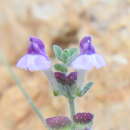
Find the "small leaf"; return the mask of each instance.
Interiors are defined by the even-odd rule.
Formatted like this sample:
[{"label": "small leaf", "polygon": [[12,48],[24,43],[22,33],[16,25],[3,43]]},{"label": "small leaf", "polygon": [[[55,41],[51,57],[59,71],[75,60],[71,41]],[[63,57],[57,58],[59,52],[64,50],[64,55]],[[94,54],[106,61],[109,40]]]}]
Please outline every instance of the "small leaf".
[{"label": "small leaf", "polygon": [[55,54],[55,56],[59,59],[61,59],[61,55],[63,50],[62,49],[61,47],[57,45],[53,45],[53,50]]},{"label": "small leaf", "polygon": [[90,82],[86,84],[84,88],[80,91],[80,96],[79,94],[80,97],[86,94],[87,91],[92,87],[94,83],[92,82]]},{"label": "small leaf", "polygon": [[71,48],[69,49],[70,57],[68,59],[67,63],[68,65],[78,56],[79,52],[80,51],[76,48]]},{"label": "small leaf", "polygon": [[69,49],[64,49],[63,53],[61,54],[61,58],[63,62],[63,63],[67,63],[68,59],[70,56],[70,54]]},{"label": "small leaf", "polygon": [[59,92],[54,90],[53,92],[54,96],[58,96],[59,94]]},{"label": "small leaf", "polygon": [[74,58],[75,57],[77,56],[78,52],[79,52],[77,48],[70,48],[68,49],[64,49],[64,50],[61,56],[62,60],[63,63],[67,64],[71,63],[71,62]]},{"label": "small leaf", "polygon": [[76,96],[77,98],[77,96],[80,97],[80,92],[81,92],[80,88],[75,88],[75,92],[74,92]]},{"label": "small leaf", "polygon": [[70,56],[71,56],[77,52],[78,52],[78,49],[76,48],[70,48],[69,50]]},{"label": "small leaf", "polygon": [[67,69],[65,65],[61,64],[55,64],[54,67],[57,71],[63,72],[67,72]]}]

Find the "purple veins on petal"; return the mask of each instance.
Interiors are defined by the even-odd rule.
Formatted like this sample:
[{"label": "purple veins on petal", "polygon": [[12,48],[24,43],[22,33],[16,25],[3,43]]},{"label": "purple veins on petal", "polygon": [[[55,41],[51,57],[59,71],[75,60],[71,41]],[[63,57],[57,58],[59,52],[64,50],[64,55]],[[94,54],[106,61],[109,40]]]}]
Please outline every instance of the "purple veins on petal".
[{"label": "purple veins on petal", "polygon": [[57,117],[53,117],[46,119],[47,125],[51,128],[62,128],[66,126],[69,126],[71,124],[71,120],[67,117],[63,116],[55,116]]},{"label": "purple veins on petal", "polygon": [[73,116],[73,118],[74,122],[84,124],[88,123],[93,120],[93,116],[94,118],[93,114],[84,112],[85,113],[78,113]]},{"label": "purple veins on petal", "polygon": [[91,61],[91,58],[87,55],[81,55],[77,57],[71,64],[72,67],[76,69],[87,70],[88,70],[92,69],[93,65]]},{"label": "purple veins on petal", "polygon": [[24,55],[18,62],[16,66],[23,69],[31,71],[47,70],[48,69],[51,67],[51,62],[46,54],[45,49],[43,42],[39,39],[35,37],[32,37],[28,40],[30,40],[30,46],[29,46],[27,54]]},{"label": "purple veins on petal", "polygon": [[92,44],[92,37],[90,36],[85,36],[80,42],[80,52],[81,56],[83,54],[88,54],[89,55],[97,53],[96,52],[94,46]]}]

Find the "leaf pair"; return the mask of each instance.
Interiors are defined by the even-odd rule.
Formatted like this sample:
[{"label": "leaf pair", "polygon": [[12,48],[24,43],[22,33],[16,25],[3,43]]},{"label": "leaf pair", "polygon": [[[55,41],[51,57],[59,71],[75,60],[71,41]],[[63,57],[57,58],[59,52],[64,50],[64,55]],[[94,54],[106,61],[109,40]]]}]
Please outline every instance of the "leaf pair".
[{"label": "leaf pair", "polygon": [[65,49],[64,50],[60,47],[58,45],[54,45],[53,48],[53,50],[55,54],[56,58],[63,62],[65,64],[66,64],[70,63],[73,58],[78,54],[78,49],[77,48],[73,48]]}]

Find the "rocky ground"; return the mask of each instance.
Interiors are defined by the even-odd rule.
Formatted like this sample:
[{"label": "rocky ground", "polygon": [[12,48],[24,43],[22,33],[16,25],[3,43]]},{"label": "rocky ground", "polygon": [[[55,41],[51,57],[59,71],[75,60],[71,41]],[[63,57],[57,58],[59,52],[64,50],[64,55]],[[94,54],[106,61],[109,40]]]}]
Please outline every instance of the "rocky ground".
[{"label": "rocky ground", "polygon": [[[7,0],[4,1],[0,0],[0,47],[7,57],[14,71],[20,76],[23,83],[28,92],[32,97],[37,105],[43,112],[46,117],[64,114],[66,114],[68,110],[63,109],[67,104],[66,100],[62,97],[54,98],[48,86],[48,82],[45,76],[39,72],[31,73],[20,70],[15,67],[17,61],[25,52],[28,45],[27,40],[30,35],[34,35],[39,37],[44,40],[48,54],[53,58],[53,54],[51,48],[52,44],[56,43],[61,45],[64,48],[70,46],[78,46],[78,43],[82,36],[88,34],[93,35],[95,44],[98,48],[98,52],[103,54],[107,62],[107,67],[99,70],[93,70],[87,75],[87,79],[95,81],[95,85],[86,96],[81,99],[77,100],[79,106],[78,111],[88,111],[95,114],[94,130],[130,130],[130,117],[129,119],[130,111],[130,79],[129,81],[130,73],[130,52],[130,0],[58,0],[27,0],[29,1]],[[46,130],[33,112],[20,92],[16,87],[16,85],[9,75],[4,65],[0,62],[0,74],[1,72],[0,81],[0,130]]]}]

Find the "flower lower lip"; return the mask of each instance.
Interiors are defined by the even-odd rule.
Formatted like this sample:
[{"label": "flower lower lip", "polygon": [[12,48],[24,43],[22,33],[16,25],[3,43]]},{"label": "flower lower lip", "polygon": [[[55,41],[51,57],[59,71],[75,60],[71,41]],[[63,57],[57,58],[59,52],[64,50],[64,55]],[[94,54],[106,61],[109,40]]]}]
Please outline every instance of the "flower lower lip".
[{"label": "flower lower lip", "polygon": [[50,61],[46,59],[47,58],[41,55],[33,55],[27,54],[23,56],[18,62],[16,66],[23,69],[31,71],[37,71],[48,70],[51,66],[51,62]]}]

